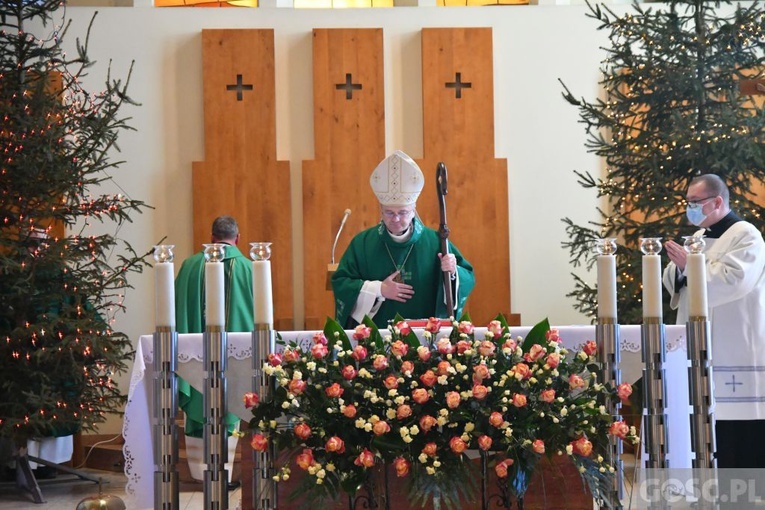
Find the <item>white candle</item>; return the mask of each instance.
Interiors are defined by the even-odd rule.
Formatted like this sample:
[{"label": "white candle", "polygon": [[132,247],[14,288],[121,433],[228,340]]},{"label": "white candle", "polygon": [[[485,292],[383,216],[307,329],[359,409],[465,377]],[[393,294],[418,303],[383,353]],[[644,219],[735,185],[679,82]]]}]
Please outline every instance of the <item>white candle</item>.
[{"label": "white candle", "polygon": [[271,266],[269,260],[253,260],[253,286],[254,324],[268,325],[269,329],[273,329],[273,305],[271,275]]},{"label": "white candle", "polygon": [[642,293],[643,307],[643,318],[662,318],[662,312],[661,283],[661,263],[659,255],[642,255],[642,281],[643,289]]},{"label": "white candle", "polygon": [[598,318],[611,319],[616,319],[617,315],[616,294],[616,261],[614,255],[598,255],[597,260],[597,286],[598,308]]},{"label": "white candle", "polygon": [[174,281],[174,264],[171,262],[155,263],[155,325],[158,327],[166,327],[175,328],[175,304]]},{"label": "white candle", "polygon": [[692,253],[687,255],[686,272],[688,292],[689,317],[708,317],[707,289],[705,255],[702,253]]},{"label": "white candle", "polygon": [[223,328],[225,327],[225,301],[224,278],[224,266],[222,262],[205,262],[205,302],[206,312],[205,316],[206,326],[217,326]]}]

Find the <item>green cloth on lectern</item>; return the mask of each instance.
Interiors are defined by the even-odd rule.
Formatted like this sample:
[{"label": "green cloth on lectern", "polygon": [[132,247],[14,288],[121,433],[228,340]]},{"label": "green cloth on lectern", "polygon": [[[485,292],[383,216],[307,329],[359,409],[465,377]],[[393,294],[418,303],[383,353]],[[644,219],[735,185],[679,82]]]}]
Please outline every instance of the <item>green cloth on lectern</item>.
[{"label": "green cloth on lectern", "polygon": [[[252,263],[236,246],[227,245],[224,260],[225,308],[226,325],[224,329],[228,332],[249,332],[254,329],[253,308]],[[176,310],[176,329],[178,333],[203,333],[205,329],[205,261],[203,252],[198,252],[184,261],[175,280]],[[203,394],[182,378],[178,376],[179,406],[186,414],[185,434],[194,437],[202,437],[204,429],[204,417]],[[232,413],[227,413],[224,419],[230,434],[241,419]]]},{"label": "green cloth on lectern", "polygon": [[456,310],[448,313],[444,301],[443,276],[437,254],[441,252],[440,239],[437,232],[424,226],[418,218],[414,218],[412,235],[407,241],[400,243],[393,240],[382,222],[375,226],[361,232],[354,237],[346,250],[332,279],[336,310],[336,320],[345,327],[351,328],[357,324],[350,316],[365,281],[384,280],[403,264],[402,276],[405,282],[414,287],[414,296],[405,303],[386,299],[372,319],[382,329],[398,314],[407,319],[419,319],[433,317],[446,318],[450,316],[460,317],[468,296],[475,284],[472,266],[452,243],[448,243],[450,253],[455,254],[459,281],[458,294],[454,300]]}]

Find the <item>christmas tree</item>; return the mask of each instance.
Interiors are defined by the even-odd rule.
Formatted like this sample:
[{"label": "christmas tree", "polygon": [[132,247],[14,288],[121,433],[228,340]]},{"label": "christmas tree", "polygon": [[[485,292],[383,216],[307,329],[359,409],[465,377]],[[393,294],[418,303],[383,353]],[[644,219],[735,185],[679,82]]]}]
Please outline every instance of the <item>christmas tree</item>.
[{"label": "christmas tree", "polygon": [[[744,219],[764,228],[762,200],[757,203],[755,193],[765,177],[765,118],[760,101],[742,89],[754,88],[763,75],[765,17],[761,1],[734,7],[729,3],[704,0],[672,0],[662,5],[632,4],[632,12],[619,16],[604,6],[590,5],[588,16],[599,22],[598,29],[608,31],[611,45],[601,66],[603,98],[591,101],[577,100],[567,88],[563,96],[578,109],[587,133],[586,150],[604,158],[605,178],[586,172],[576,172],[580,186],[595,189],[603,207],[598,207],[599,220],[581,226],[565,217],[569,240],[563,243],[574,266],[593,267],[595,260],[591,242],[600,237],[617,238],[618,309],[621,323],[641,323],[640,237],[679,238],[697,230],[685,221],[685,192],[692,177],[709,172],[719,174],[731,187],[731,207]],[[596,288],[575,275],[575,309],[593,317],[596,313]],[[674,322],[673,316],[664,322]]]},{"label": "christmas tree", "polygon": [[[92,64],[87,55],[87,40],[77,40],[77,54],[69,58],[60,46],[69,24],[52,16],[61,4],[60,0],[17,0],[0,2],[0,153],[0,341],[0,437],[22,445],[27,438],[66,435],[80,429],[91,430],[111,412],[120,411],[125,399],[111,377],[125,370],[133,351],[127,336],[112,329],[115,313],[121,311],[130,273],[143,270],[145,256],[137,256],[131,246],[115,238],[120,226],[147,206],[120,194],[97,194],[121,162],[112,161],[119,132],[129,128],[119,109],[131,101],[126,93],[127,83],[107,76],[105,88],[95,93],[84,90],[82,81]],[[47,39],[26,31],[30,24],[51,32]],[[115,234],[91,233],[97,228]]]}]

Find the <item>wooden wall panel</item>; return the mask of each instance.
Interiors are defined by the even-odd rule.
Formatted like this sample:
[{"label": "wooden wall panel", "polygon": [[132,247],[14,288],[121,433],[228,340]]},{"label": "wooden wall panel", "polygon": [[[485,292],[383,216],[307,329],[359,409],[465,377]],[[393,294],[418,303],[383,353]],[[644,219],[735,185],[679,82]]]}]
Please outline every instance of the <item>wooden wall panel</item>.
[{"label": "wooden wall panel", "polygon": [[218,215],[229,214],[236,218],[240,228],[240,249],[245,255],[249,255],[249,241],[268,241],[273,242],[272,271],[275,329],[294,329],[293,308],[290,190],[289,162],[276,160],[276,141],[274,32],[270,29],[202,30],[202,45],[204,84],[204,102],[205,162],[193,162],[194,247],[199,248],[210,240],[211,223]]},{"label": "wooden wall panel", "polygon": [[314,29],[313,34],[314,136],[315,160],[303,161],[304,279],[306,329],[322,328],[327,316],[334,317],[334,298],[326,284],[327,272],[333,242],[345,210],[349,208],[352,212],[336,248],[335,262],[339,261],[353,235],[379,222],[379,207],[369,184],[369,177],[376,166],[385,156],[383,55],[383,29]]},{"label": "wooden wall panel", "polygon": [[476,324],[483,325],[502,312],[511,324],[520,324],[520,316],[511,313],[507,163],[505,159],[494,159],[493,53],[491,28],[428,28],[422,30],[423,119],[424,137],[423,158],[418,162],[426,178],[426,184],[418,203],[418,210],[426,225],[437,227],[439,223],[438,204],[435,181],[437,162],[444,162],[448,170],[447,221],[451,231],[450,238],[475,268],[476,286],[468,301],[467,310]]}]

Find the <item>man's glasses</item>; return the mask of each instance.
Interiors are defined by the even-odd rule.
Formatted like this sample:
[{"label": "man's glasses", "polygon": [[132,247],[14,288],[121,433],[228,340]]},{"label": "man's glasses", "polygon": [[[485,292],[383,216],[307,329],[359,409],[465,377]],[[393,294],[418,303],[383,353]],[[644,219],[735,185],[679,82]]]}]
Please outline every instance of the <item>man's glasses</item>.
[{"label": "man's glasses", "polygon": [[692,201],[687,201],[687,204],[692,207],[698,207],[703,205],[703,203],[711,199],[716,198],[716,194],[715,196],[712,196]]},{"label": "man's glasses", "polygon": [[405,219],[410,217],[414,212],[414,210],[407,210],[395,211],[385,210],[387,211],[382,211],[382,215],[387,219],[392,220],[396,218]]}]

